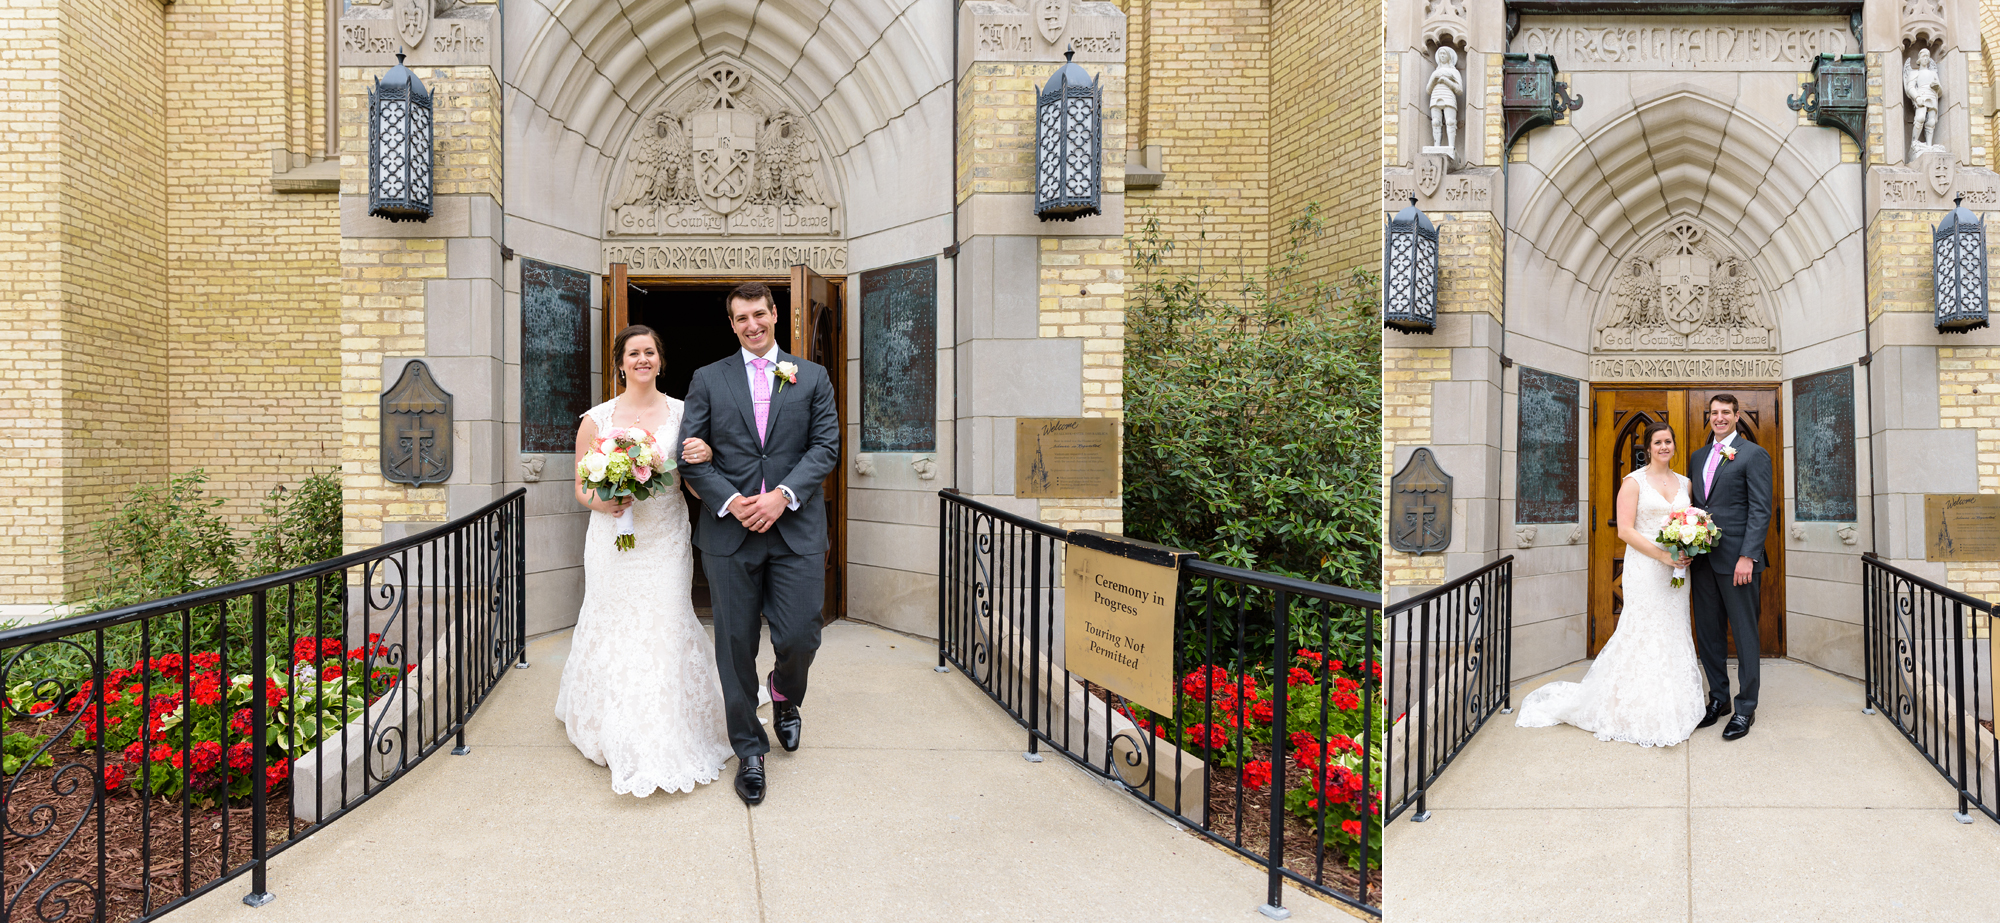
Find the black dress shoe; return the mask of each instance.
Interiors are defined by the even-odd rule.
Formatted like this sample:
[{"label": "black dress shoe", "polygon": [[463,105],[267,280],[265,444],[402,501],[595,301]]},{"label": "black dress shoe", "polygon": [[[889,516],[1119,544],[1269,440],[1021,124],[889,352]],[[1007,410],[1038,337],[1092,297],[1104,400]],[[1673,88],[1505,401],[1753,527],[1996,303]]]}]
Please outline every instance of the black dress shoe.
[{"label": "black dress shoe", "polygon": [[802,728],[798,707],[776,694],[774,674],[766,680],[769,684],[773,702],[774,726],[779,743],[786,752],[795,752],[799,747]]},{"label": "black dress shoe", "polygon": [[1723,716],[1731,714],[1731,708],[1728,701],[1710,699],[1707,704],[1704,716],[1698,724],[1696,728],[1705,728],[1714,724]]},{"label": "black dress shoe", "polygon": [[1754,722],[1754,714],[1738,714],[1732,718],[1721,735],[1724,740],[1731,741],[1745,737]]},{"label": "black dress shoe", "polygon": [[735,789],[741,799],[748,805],[754,806],[761,803],[765,796],[766,786],[763,754],[739,758],[739,767],[735,780]]}]

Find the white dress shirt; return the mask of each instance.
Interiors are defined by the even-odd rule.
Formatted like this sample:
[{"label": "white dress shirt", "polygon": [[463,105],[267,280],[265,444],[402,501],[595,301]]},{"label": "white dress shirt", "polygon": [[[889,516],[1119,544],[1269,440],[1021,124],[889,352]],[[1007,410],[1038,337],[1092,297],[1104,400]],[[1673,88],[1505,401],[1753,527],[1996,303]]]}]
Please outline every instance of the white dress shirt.
[{"label": "white dress shirt", "polygon": [[[759,375],[770,377],[774,375],[777,361],[775,357],[779,350],[775,342],[769,348],[762,356],[752,353],[746,348],[739,349],[739,355],[744,365],[746,380],[753,398],[757,389],[757,379]],[[799,503],[794,492],[787,485],[779,484],[776,489],[782,492],[787,499],[787,509],[796,511],[799,507]],[[741,494],[736,492],[722,506],[717,515],[719,518],[730,514],[730,507]],[[766,359],[769,364],[766,369],[760,372],[753,363],[760,358]],[[772,382],[772,389],[768,392],[772,401],[776,401],[777,393],[775,382]],[[767,409],[767,426],[769,418]]]}]

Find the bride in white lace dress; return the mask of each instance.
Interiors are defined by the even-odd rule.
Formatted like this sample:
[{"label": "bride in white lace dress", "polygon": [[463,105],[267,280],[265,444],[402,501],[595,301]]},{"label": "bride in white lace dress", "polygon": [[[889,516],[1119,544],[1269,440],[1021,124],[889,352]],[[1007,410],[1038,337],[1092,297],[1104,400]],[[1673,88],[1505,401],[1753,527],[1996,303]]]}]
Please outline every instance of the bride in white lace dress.
[{"label": "bride in white lace dress", "polygon": [[1617,497],[1618,534],[1627,544],[1622,577],[1623,606],[1616,629],[1580,683],[1554,682],[1538,688],[1521,702],[1517,722],[1520,727],[1543,727],[1565,723],[1593,732],[1598,739],[1652,746],[1673,746],[1687,739],[1704,716],[1704,689],[1690,630],[1689,589],[1671,587],[1674,566],[1687,564],[1653,541],[1669,512],[1689,506],[1689,480],[1670,469],[1675,437],[1667,423],[1654,423],[1644,434],[1649,464],[1627,476]]},{"label": "bride in white lace dress", "polygon": [[[687,504],[678,489],[662,490],[643,502],[601,500],[577,487],[577,499],[592,509],[584,547],[585,591],[554,710],[575,746],[590,760],[610,768],[614,792],[645,797],[657,789],[685,792],[718,778],[732,751],[727,739],[721,689],[711,640],[699,623],[691,599],[693,565]],[[636,426],[657,435],[662,449],[700,461],[710,448],[696,439],[676,447],[683,404],[658,391],[655,383],[660,363],[661,342],[651,329],[635,326],[619,332],[614,347],[623,394],[588,411],[577,435],[579,460],[603,430]],[[615,550],[616,515],[629,506],[633,511],[636,548]],[[671,463],[654,476],[675,478]]]}]

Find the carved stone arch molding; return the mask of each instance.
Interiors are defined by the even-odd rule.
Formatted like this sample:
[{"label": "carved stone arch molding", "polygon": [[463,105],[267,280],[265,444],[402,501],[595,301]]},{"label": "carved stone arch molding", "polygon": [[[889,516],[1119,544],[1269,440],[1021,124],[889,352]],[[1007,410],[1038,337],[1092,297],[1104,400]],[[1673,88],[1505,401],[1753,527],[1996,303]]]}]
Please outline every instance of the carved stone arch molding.
[{"label": "carved stone arch molding", "polygon": [[682,75],[643,109],[617,156],[606,208],[606,236],[636,238],[834,238],[842,235],[841,199],[827,141],[804,111],[774,83],[742,60],[718,55]]},{"label": "carved stone arch molding", "polygon": [[1593,322],[1592,349],[1605,353],[1686,352],[1772,354],[1779,350],[1775,313],[1752,261],[1739,254],[1723,237],[1692,217],[1676,216],[1620,259],[1600,299]]}]

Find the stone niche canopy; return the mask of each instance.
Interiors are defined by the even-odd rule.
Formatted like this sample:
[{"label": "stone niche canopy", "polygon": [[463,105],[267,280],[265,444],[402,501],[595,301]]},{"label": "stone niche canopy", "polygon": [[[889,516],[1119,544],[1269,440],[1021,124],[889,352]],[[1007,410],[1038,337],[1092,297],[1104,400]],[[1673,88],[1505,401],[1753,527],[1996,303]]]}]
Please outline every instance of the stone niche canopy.
[{"label": "stone niche canopy", "polygon": [[673,240],[691,238],[830,238],[840,236],[842,218],[827,148],[809,121],[766,80],[742,63],[724,60],[701,66],[644,112],[626,143],[611,191],[606,232],[613,237]]},{"label": "stone niche canopy", "polygon": [[1593,347],[1602,352],[1675,352],[1770,353],[1777,350],[1777,337],[1767,297],[1750,262],[1730,250],[1698,223],[1679,218],[1619,262],[1605,290],[1593,328]]}]

